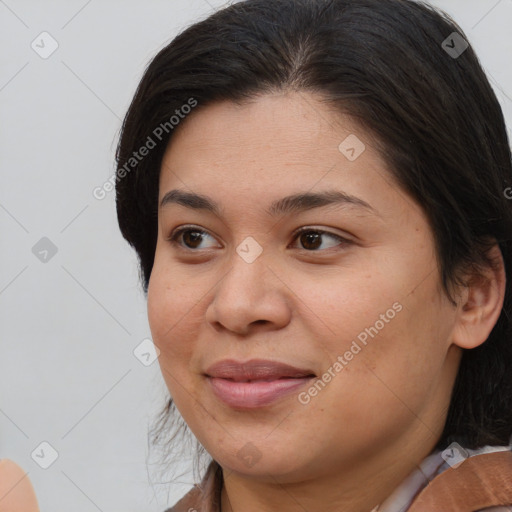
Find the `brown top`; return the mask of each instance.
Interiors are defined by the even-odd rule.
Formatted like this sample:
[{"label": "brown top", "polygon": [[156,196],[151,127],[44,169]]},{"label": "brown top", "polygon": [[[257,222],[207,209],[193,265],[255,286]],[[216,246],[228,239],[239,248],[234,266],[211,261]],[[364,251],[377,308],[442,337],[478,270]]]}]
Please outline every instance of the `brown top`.
[{"label": "brown top", "polygon": [[459,467],[451,467],[435,478],[417,495],[408,512],[429,512],[433,510],[441,510],[441,506],[451,512],[470,512],[484,510],[504,505],[512,505],[512,451],[507,451],[481,454],[464,460]]},{"label": "brown top", "polygon": [[[507,510],[500,506],[512,506],[512,452],[509,450],[492,453],[484,453],[472,456],[463,461],[458,467],[449,468],[438,475],[417,493],[410,506],[406,510],[410,512],[438,512],[442,510],[449,510],[453,512],[473,512]],[[222,470],[216,461],[212,461],[209,465],[201,483],[195,486],[181,499],[172,507],[164,512],[220,512],[220,500],[223,481]]]}]

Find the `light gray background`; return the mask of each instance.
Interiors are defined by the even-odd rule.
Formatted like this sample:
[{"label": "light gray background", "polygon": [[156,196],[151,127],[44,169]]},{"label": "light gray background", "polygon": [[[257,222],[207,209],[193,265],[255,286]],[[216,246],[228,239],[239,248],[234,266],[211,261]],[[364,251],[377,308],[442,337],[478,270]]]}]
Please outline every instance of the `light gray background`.
[{"label": "light gray background", "polygon": [[[29,473],[43,511],[162,511],[185,493],[192,483],[192,474],[171,485],[158,484],[148,462],[147,425],[164,401],[167,393],[156,362],[146,368],[132,352],[150,333],[146,316],[146,303],[139,286],[135,255],[118,232],[113,192],[100,202],[91,193],[114,172],[114,151],[122,119],[144,69],[150,58],[182,29],[227,3],[219,0],[116,1],[84,0],[0,0],[0,231],[1,235],[0,274],[0,458],[12,458]],[[439,0],[432,3],[446,10],[465,30],[492,82],[511,128],[512,122],[512,0]],[[60,46],[48,59],[42,59],[30,46],[43,30],[49,32]],[[50,443],[60,456],[48,469],[41,469],[30,455],[44,441]],[[44,264],[32,253],[32,248],[42,237],[48,237],[59,251]],[[41,460],[50,454],[44,447],[38,451]]]}]

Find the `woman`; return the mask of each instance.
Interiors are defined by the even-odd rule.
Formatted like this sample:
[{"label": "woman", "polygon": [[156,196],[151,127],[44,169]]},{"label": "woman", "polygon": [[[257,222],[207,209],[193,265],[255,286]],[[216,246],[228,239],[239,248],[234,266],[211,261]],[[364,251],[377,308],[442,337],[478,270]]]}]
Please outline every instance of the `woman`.
[{"label": "woman", "polygon": [[211,459],[202,481],[170,510],[223,512],[290,511],[396,512],[502,510],[512,504],[512,422],[511,253],[512,212],[503,191],[512,184],[511,157],[502,110],[463,31],[444,14],[427,5],[406,0],[248,0],[229,7],[182,31],[148,66],[125,118],[118,148],[116,187],[118,219],[122,234],[138,253],[153,340],[160,351],[159,363],[171,397],[164,413],[172,424],[178,412]]}]

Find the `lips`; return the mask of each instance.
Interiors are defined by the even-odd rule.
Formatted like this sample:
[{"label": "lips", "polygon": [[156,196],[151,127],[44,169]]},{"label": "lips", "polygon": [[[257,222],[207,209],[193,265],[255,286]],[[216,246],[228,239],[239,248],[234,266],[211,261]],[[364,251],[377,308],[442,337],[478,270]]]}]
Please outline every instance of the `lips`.
[{"label": "lips", "polygon": [[293,378],[314,377],[315,375],[313,371],[309,369],[296,367],[283,363],[269,360],[255,359],[245,362],[241,362],[231,359],[227,359],[216,363],[207,368],[205,374],[210,377],[232,380],[238,382],[265,381],[269,382],[284,378]]},{"label": "lips", "polygon": [[270,405],[278,399],[296,392],[308,384],[315,375],[310,369],[300,368],[269,360],[253,360],[243,363],[233,360],[223,360],[211,366],[206,370],[206,374],[209,386],[214,395],[224,403],[233,408],[242,409],[258,408]]}]

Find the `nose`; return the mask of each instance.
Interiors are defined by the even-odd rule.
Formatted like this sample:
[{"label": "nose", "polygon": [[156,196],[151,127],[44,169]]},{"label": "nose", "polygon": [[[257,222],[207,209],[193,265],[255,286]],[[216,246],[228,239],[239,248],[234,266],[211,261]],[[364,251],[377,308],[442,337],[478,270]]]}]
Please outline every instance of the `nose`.
[{"label": "nose", "polygon": [[262,253],[253,263],[247,262],[234,250],[231,267],[216,286],[214,292],[212,300],[206,311],[206,321],[217,330],[225,330],[245,336],[255,331],[269,331],[285,327],[290,322],[291,316],[292,293],[277,270],[269,267]]}]

